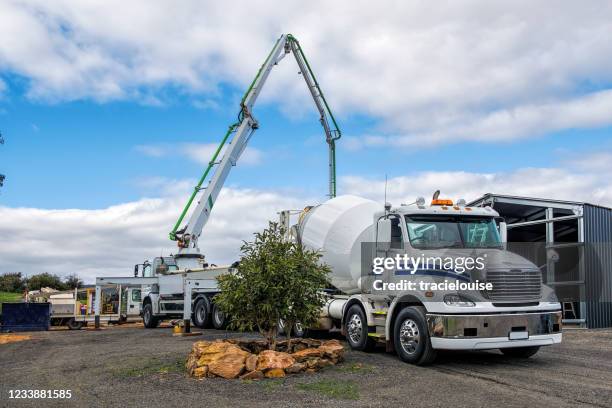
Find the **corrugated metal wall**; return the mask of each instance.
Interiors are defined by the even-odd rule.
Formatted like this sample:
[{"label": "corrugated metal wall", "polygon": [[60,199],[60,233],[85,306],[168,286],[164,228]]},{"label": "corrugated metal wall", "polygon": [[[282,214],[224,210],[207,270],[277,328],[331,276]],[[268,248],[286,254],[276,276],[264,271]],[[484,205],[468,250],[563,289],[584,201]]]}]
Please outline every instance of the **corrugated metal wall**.
[{"label": "corrugated metal wall", "polygon": [[587,327],[592,328],[612,327],[612,209],[585,204],[583,213],[584,225],[585,255],[585,292],[587,311]]}]

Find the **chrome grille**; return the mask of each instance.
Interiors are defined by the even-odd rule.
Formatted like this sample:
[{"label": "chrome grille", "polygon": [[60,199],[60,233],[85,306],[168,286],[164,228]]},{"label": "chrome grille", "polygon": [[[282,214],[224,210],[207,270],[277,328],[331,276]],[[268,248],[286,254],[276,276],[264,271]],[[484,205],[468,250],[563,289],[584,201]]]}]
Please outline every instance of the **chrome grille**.
[{"label": "chrome grille", "polygon": [[483,291],[483,295],[487,298],[494,301],[516,301],[539,300],[541,295],[542,276],[540,270],[525,270],[513,269],[511,270],[500,270],[502,271],[491,270],[487,271],[486,281],[493,284],[493,288],[489,291]]}]

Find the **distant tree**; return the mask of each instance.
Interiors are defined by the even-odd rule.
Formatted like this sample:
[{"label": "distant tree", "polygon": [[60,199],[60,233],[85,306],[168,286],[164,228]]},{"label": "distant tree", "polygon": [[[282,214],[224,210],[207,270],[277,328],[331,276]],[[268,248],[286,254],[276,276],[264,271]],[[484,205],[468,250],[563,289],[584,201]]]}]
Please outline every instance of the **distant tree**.
[{"label": "distant tree", "polygon": [[290,324],[298,322],[308,325],[313,323],[319,316],[321,307],[324,303],[324,296],[321,291],[328,283],[327,275],[330,270],[328,266],[319,264],[320,254],[304,249],[298,244],[284,239],[284,232],[277,223],[271,223],[263,232],[255,234],[254,242],[245,242],[241,248],[242,254],[237,273],[221,275],[217,278],[221,291],[213,300],[230,319],[230,327],[240,330],[250,330],[257,329],[265,338],[270,349],[274,350],[276,346],[279,319],[282,319]]},{"label": "distant tree", "polygon": [[25,280],[20,272],[13,272],[9,273],[5,273],[0,276],[0,291],[5,292],[20,292],[24,289],[25,285]]},{"label": "distant tree", "polygon": [[29,290],[39,290],[43,287],[47,287],[52,288],[58,290],[66,290],[67,286],[64,284],[59,276],[45,272],[40,274],[34,275],[27,279],[27,285]]},{"label": "distant tree", "polygon": [[79,288],[83,286],[83,282],[78,276],[75,272],[65,277],[64,282],[68,289],[72,289]]}]

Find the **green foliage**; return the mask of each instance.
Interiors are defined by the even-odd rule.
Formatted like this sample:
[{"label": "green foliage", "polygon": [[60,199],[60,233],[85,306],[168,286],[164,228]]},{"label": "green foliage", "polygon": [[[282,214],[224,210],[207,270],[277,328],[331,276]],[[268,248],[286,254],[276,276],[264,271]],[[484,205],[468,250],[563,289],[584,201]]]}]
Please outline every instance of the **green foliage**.
[{"label": "green foliage", "polygon": [[319,264],[320,254],[305,249],[293,242],[289,242],[284,239],[282,230],[277,223],[271,223],[263,232],[255,234],[254,242],[245,242],[241,248],[242,254],[237,273],[219,276],[218,280],[221,291],[214,299],[224,313],[230,317],[230,327],[239,330],[258,330],[266,338],[269,348],[275,349],[279,318],[288,323],[298,321],[306,326],[316,322],[325,298],[321,290],[328,285],[329,267]]},{"label": "green foliage", "polygon": [[324,395],[335,399],[356,400],[359,398],[359,394],[357,385],[353,381],[333,380],[322,380],[311,383],[301,384],[297,384],[297,388],[302,390],[309,391]]},{"label": "green foliage", "polygon": [[29,290],[39,290],[43,287],[47,287],[52,288],[58,290],[66,290],[67,286],[64,284],[59,276],[45,272],[40,274],[34,275],[27,279],[27,285]]},{"label": "green foliage", "polygon": [[79,278],[77,274],[73,273],[65,277],[65,285],[68,289],[72,289],[79,288],[83,286],[83,281]]},{"label": "green foliage", "polygon": [[16,272],[12,273],[7,273],[0,275],[0,291],[7,292],[18,292],[23,291],[25,285],[25,281],[20,272]]},{"label": "green foliage", "polygon": [[13,293],[0,291],[0,315],[2,311],[2,303],[10,303],[19,302],[23,301],[23,294],[21,293]]}]

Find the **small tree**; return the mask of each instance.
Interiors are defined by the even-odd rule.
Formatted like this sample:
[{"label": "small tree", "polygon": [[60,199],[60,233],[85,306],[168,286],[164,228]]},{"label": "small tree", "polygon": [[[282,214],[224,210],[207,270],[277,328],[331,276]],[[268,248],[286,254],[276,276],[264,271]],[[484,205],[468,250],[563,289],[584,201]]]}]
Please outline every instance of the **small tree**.
[{"label": "small tree", "polygon": [[43,287],[47,287],[52,288],[58,290],[65,290],[66,287],[59,276],[45,272],[37,275],[33,275],[27,279],[27,285],[29,290],[39,290]]},{"label": "small tree", "polygon": [[262,233],[256,233],[254,242],[245,242],[241,248],[242,254],[237,273],[218,276],[220,292],[215,298],[215,302],[226,315],[230,317],[230,327],[239,330],[258,330],[265,338],[270,349],[275,350],[278,330],[278,323],[281,318],[288,322],[299,322],[306,325],[313,323],[316,319],[324,302],[324,298],[320,290],[328,284],[327,276],[329,268],[318,263],[320,255],[312,251],[306,250],[296,243],[286,241],[283,237],[284,232],[277,223],[271,223]]},{"label": "small tree", "polygon": [[11,272],[0,275],[0,291],[7,292],[20,292],[24,289],[25,285],[25,281],[22,276],[21,272]]},{"label": "small tree", "polygon": [[83,286],[83,281],[78,277],[79,276],[75,273],[69,275],[64,278],[65,284],[66,285],[68,289],[74,289]]}]

